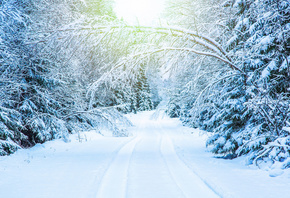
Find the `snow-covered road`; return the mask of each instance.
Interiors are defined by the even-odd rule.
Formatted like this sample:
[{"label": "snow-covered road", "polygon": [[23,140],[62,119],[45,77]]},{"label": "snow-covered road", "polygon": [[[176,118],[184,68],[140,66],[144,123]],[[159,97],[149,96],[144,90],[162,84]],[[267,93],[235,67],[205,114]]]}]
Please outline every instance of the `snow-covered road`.
[{"label": "snow-covered road", "polygon": [[124,145],[118,152],[113,161],[110,165],[101,181],[98,191],[98,198],[110,197],[115,198],[113,197],[124,198],[122,197],[143,198],[153,197],[160,198],[197,197],[212,198],[219,196],[211,189],[196,175],[178,158],[171,140],[171,134],[175,134],[175,127],[170,128],[162,123],[162,121],[150,120],[150,113],[146,115],[143,113],[143,120],[137,119],[134,123],[136,127],[134,134],[136,134],[133,140]]},{"label": "snow-covered road", "polygon": [[0,158],[0,197],[15,198],[123,198],[171,198],[186,197],[191,198],[238,197],[242,198],[259,197],[267,198],[274,197],[290,197],[290,172],[286,171],[279,177],[270,177],[266,171],[259,170],[254,167],[246,167],[240,159],[230,161],[214,158],[211,153],[206,152],[204,144],[205,136],[198,136],[198,130],[183,127],[177,119],[164,118],[152,119],[154,112],[144,112],[139,114],[128,116],[135,126],[128,130],[133,136],[120,138],[102,136],[94,132],[83,133],[81,139],[76,135],[72,135],[70,144],[59,140],[51,141],[28,150],[21,150],[13,155]]}]

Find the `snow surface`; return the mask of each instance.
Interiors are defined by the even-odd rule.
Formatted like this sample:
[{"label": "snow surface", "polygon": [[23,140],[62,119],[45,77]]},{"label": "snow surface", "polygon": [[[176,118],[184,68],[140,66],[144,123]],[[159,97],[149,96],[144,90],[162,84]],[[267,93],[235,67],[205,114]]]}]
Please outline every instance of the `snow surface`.
[{"label": "snow surface", "polygon": [[205,144],[207,134],[201,131],[185,127],[176,119],[171,119],[158,111],[154,112],[144,112],[136,115],[130,114],[128,116],[135,126],[130,128],[131,137],[105,137],[93,131],[71,136],[69,144],[59,140],[51,141],[27,150],[20,150],[13,155],[0,158],[0,197],[19,198],[67,198],[120,198],[124,197],[143,198],[175,198],[180,197],[199,198],[230,197],[263,198],[274,197],[285,198],[290,196],[290,170],[260,170],[253,166],[245,166],[243,158],[228,160],[214,158],[212,154],[206,151]]}]

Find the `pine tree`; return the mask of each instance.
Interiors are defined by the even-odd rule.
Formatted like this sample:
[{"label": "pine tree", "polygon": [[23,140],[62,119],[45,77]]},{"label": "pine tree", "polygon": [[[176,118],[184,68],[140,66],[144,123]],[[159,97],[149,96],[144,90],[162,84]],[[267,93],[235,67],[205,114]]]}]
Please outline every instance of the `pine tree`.
[{"label": "pine tree", "polygon": [[[64,32],[57,29],[66,28],[73,24],[79,23],[82,13],[83,3],[76,0],[61,2],[36,0],[38,1],[27,0],[21,1],[10,0],[0,1],[0,45],[1,49],[0,60],[0,155],[7,155],[12,153],[21,148],[31,147],[37,143],[43,143],[46,141],[58,138],[62,138],[66,140],[68,134],[83,130],[96,129],[103,127],[107,127],[116,135],[126,135],[124,127],[115,123],[123,123],[130,124],[122,115],[113,110],[106,109],[102,110],[98,109],[88,111],[88,106],[85,94],[85,88],[88,84],[82,82],[80,76],[83,72],[75,73],[74,69],[81,71],[80,66],[76,67],[76,64],[82,57],[75,56],[73,51],[76,47],[75,31],[68,35]],[[65,46],[60,40],[66,36],[71,38],[67,43],[72,46],[72,50],[64,50]],[[51,37],[47,36],[49,31],[54,33]],[[76,46],[82,49],[86,47],[84,47]]]},{"label": "pine tree", "polygon": [[[242,125],[234,124],[241,127],[235,129],[221,128],[215,128],[215,134],[208,141],[208,145],[212,145],[212,151],[218,153],[227,154],[230,148],[231,156],[236,156],[251,153],[250,163],[270,159],[274,162],[277,161],[283,162],[289,154],[287,148],[289,136],[288,132],[283,131],[283,127],[287,125],[289,119],[288,114],[289,100],[288,96],[289,78],[287,58],[289,55],[288,51],[289,29],[288,25],[289,5],[288,1],[236,1],[231,4],[236,11],[236,18],[229,23],[234,33],[228,44],[229,49],[234,53],[240,55],[236,62],[243,66],[243,70],[247,72],[248,77],[244,89],[239,89],[239,95],[243,94],[243,103],[233,105],[231,109],[239,109],[239,105],[243,109],[237,110],[243,119]],[[277,140],[281,146],[270,146],[277,143]],[[224,123],[228,124],[228,120],[224,118]],[[236,117],[232,115],[233,122]],[[216,112],[214,116],[220,114]],[[245,112],[246,116],[242,113]]]}]

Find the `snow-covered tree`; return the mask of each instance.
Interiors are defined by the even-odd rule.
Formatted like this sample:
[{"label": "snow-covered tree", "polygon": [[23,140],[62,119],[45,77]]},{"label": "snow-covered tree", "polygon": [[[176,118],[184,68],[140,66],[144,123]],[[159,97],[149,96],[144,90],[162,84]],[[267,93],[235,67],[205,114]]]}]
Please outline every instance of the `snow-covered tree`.
[{"label": "snow-covered tree", "polygon": [[[188,1],[184,4],[173,2],[172,10],[179,8],[179,12],[170,12],[173,17],[179,23],[203,33],[207,32],[228,49],[228,55],[237,67],[244,71],[245,75],[237,75],[231,71],[223,69],[219,66],[215,66],[215,60],[209,60],[200,63],[200,67],[205,67],[207,72],[203,73],[202,70],[190,72],[192,79],[184,80],[188,74],[181,74],[174,86],[168,111],[173,115],[178,115],[187,124],[214,132],[212,137],[208,140],[207,144],[211,151],[227,158],[231,158],[250,153],[249,163],[263,161],[281,162],[283,167],[288,167],[287,161],[283,162],[289,155],[289,134],[287,129],[289,122],[288,99],[289,84],[288,80],[289,52],[289,1],[262,1],[230,0],[218,2],[221,4],[206,4],[210,1],[204,1],[200,4],[196,1]],[[196,67],[200,61],[200,57],[192,59],[191,66]],[[201,12],[203,7],[209,10],[220,10],[216,12]],[[206,20],[209,28],[204,28]],[[202,80],[203,75],[208,76]],[[206,19],[211,19],[210,23]]]},{"label": "snow-covered tree", "polygon": [[[1,34],[0,45],[3,52],[0,57],[1,71],[0,93],[1,101],[0,127],[5,131],[0,133],[2,155],[14,152],[20,146],[24,147],[56,138],[65,137],[67,133],[94,128],[100,128],[104,125],[119,134],[126,135],[119,127],[116,120],[127,122],[114,108],[124,113],[153,109],[160,101],[157,82],[162,78],[166,78],[167,91],[162,87],[162,92],[168,94],[169,100],[167,112],[173,117],[179,117],[188,125],[213,132],[207,143],[211,151],[228,159],[249,153],[249,162],[258,163],[268,161],[281,163],[284,168],[289,167],[285,159],[289,156],[289,88],[289,56],[289,17],[290,3],[286,0],[255,1],[251,0],[204,0],[168,1],[167,14],[168,24],[159,27],[131,26],[117,19],[112,9],[113,1],[69,0],[62,2],[49,0],[23,1],[5,0],[0,5]],[[163,76],[151,75],[155,72]]]},{"label": "snow-covered tree", "polygon": [[84,49],[88,50],[92,53],[92,47],[97,53],[98,51],[93,44],[86,47],[85,43],[90,41],[82,39],[83,48],[79,49],[80,41],[74,33],[66,34],[65,30],[76,23],[85,23],[84,15],[85,9],[89,9],[90,3],[86,4],[82,1],[75,0],[62,2],[46,0],[29,1],[22,1],[7,0],[0,3],[0,27],[1,35],[0,44],[1,48],[0,63],[0,74],[1,78],[0,85],[0,155],[6,155],[15,152],[18,148],[29,147],[35,144],[58,138],[66,139],[68,134],[83,130],[109,128],[116,135],[127,135],[122,126],[116,123],[130,124],[122,115],[113,109],[92,109],[88,112],[88,104],[85,95],[85,89],[90,82],[82,79],[85,68],[82,64],[97,59],[90,56],[85,59],[82,57]]},{"label": "snow-covered tree", "polygon": [[290,166],[282,162],[289,156],[289,133],[283,129],[288,126],[289,120],[289,111],[287,110],[289,106],[288,89],[289,85],[288,80],[288,67],[289,31],[289,1],[227,1],[224,5],[235,11],[236,15],[228,23],[229,30],[231,30],[232,34],[227,43],[228,48],[235,57],[235,65],[241,65],[247,76],[245,80],[241,78],[230,78],[222,83],[219,87],[227,88],[219,94],[219,100],[210,102],[215,108],[206,108],[205,113],[206,119],[201,121],[201,125],[205,128],[209,126],[215,134],[208,140],[208,144],[213,152],[226,156],[233,157],[250,153],[249,163],[255,162],[256,163],[265,161],[280,162],[284,168]]}]

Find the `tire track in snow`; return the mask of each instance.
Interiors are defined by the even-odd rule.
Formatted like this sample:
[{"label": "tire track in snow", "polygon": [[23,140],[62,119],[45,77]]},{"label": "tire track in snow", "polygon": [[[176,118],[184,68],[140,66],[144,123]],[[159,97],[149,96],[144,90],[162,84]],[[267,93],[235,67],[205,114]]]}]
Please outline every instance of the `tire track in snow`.
[{"label": "tire track in snow", "polygon": [[188,196],[184,193],[184,191],[177,182],[173,174],[172,175],[172,170],[169,168],[167,159],[166,158],[163,152],[162,152],[164,148],[163,149],[164,144],[163,143],[164,139],[163,135],[164,137],[164,133],[160,133],[159,131],[159,134],[162,134],[162,138],[160,139],[160,143],[159,148],[160,156],[162,157],[163,161],[166,166],[166,168],[172,180],[175,184],[178,189],[182,194],[182,198],[183,196],[184,198]]},{"label": "tire track in snow", "polygon": [[112,162],[106,171],[100,183],[100,185],[97,192],[97,198],[125,198],[126,196],[128,169],[131,157],[133,152],[136,145],[140,140],[140,137],[135,137],[135,138],[126,144],[119,150],[118,154],[114,158]]},{"label": "tire track in snow", "polygon": [[142,138],[140,142],[136,146],[133,153],[130,164],[127,195],[128,198],[183,198],[184,196],[174,181],[162,156],[160,148],[162,139],[161,135],[158,131],[155,126],[148,125],[149,128],[140,128],[139,134]]},{"label": "tire track in snow", "polygon": [[176,184],[182,191],[185,196],[189,198],[195,197],[212,198],[216,197],[220,197],[219,195],[214,189],[207,185],[207,183],[184,164],[179,158],[176,153],[173,145],[169,137],[163,133],[162,141],[161,146],[161,152],[165,160],[169,170]]},{"label": "tire track in snow", "polygon": [[119,145],[115,145],[117,146],[112,152],[108,153],[106,157],[107,159],[102,165],[101,167],[98,167],[98,171],[92,171],[92,172],[94,175],[94,179],[90,184],[89,190],[88,191],[84,197],[89,198],[96,198],[97,195],[99,190],[99,187],[104,177],[110,166],[114,161],[118,155],[118,154],[122,148],[126,146],[128,144],[136,139],[136,136],[135,136],[126,141],[125,141]]}]

